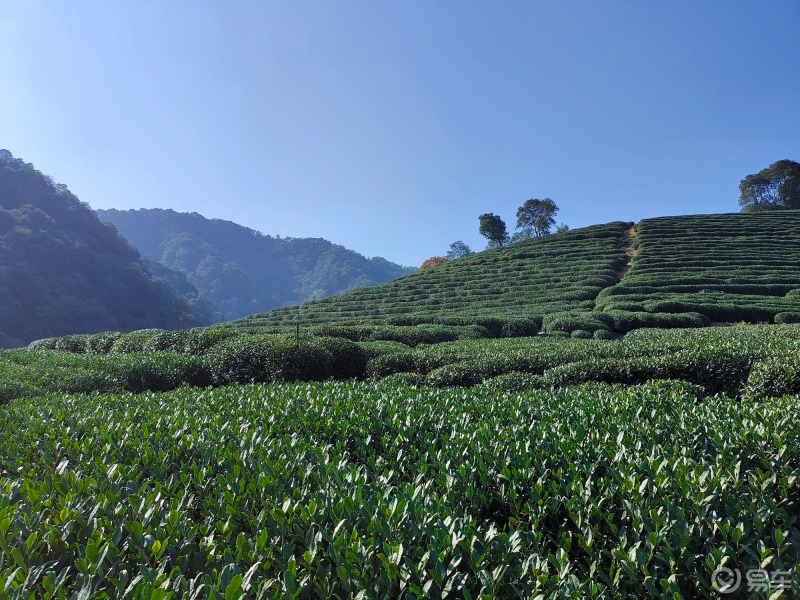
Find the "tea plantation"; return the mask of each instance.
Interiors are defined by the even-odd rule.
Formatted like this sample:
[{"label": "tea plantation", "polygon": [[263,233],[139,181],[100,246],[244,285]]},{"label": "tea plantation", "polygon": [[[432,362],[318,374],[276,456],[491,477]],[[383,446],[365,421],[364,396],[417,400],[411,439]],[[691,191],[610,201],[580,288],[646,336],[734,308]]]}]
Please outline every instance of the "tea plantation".
[{"label": "tea plantation", "polygon": [[594,307],[594,299],[601,290],[617,282],[628,260],[626,249],[629,241],[626,235],[633,223],[616,222],[520,242],[500,249],[487,251],[444,263],[425,271],[370,288],[357,289],[298,307],[281,308],[235,322],[237,326],[265,328],[271,332],[300,322],[304,327],[322,324],[355,324],[362,323],[400,325],[431,323],[461,325],[478,323],[488,317],[541,320],[542,315],[553,312]]},{"label": "tea plantation", "polygon": [[396,598],[535,598],[715,598],[712,576],[719,567],[792,571],[800,559],[798,476],[800,472],[800,412],[796,397],[753,403],[722,398],[701,402],[681,384],[654,384],[625,388],[601,386],[510,394],[480,390],[413,388],[399,384],[330,383],[253,385],[133,395],[54,396],[14,401],[1,410],[3,449],[0,459],[0,594],[9,598]]},{"label": "tea plantation", "polygon": [[[800,318],[800,222],[793,211],[766,214],[681,217],[609,224],[541,238],[453,261],[393,282],[211,328],[98,333],[38,340],[24,349],[0,352],[0,599],[213,598],[775,598],[800,596],[800,489]],[[724,589],[723,568],[742,576],[755,569],[781,577],[781,587]]]},{"label": "tea plantation", "polygon": [[620,284],[602,291],[597,304],[607,310],[620,309],[632,311],[667,312],[698,312],[713,321],[728,322],[800,322],[800,211],[781,211],[750,214],[710,215],[648,219],[636,225],[638,252],[628,273]]},{"label": "tea plantation", "polygon": [[759,213],[687,216],[646,219],[636,224],[617,222],[533,239],[445,263],[429,270],[368,289],[359,289],[296,307],[285,307],[234,322],[229,326],[257,328],[267,332],[281,332],[298,324],[305,328],[336,327],[363,325],[400,326],[431,324],[451,326],[487,325],[493,338],[503,327],[517,335],[529,335],[538,330],[605,336],[623,334],[637,328],[705,327],[715,322],[800,323],[800,214],[797,210]]}]

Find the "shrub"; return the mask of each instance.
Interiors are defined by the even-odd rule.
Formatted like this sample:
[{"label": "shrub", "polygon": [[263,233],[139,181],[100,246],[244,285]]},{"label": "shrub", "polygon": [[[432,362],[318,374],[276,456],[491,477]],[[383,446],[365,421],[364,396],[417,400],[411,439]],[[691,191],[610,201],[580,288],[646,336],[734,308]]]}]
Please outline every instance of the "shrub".
[{"label": "shrub", "polygon": [[315,338],[311,343],[318,346],[331,354],[331,364],[332,376],[338,379],[343,379],[362,378],[365,374],[367,359],[367,355],[363,349],[356,343],[346,339],[340,338]]},{"label": "shrub", "polygon": [[1,406],[16,398],[37,395],[37,391],[34,386],[27,382],[14,379],[7,379],[4,377],[0,379],[0,406]]},{"label": "shrub", "polygon": [[183,352],[185,332],[181,331],[161,331],[151,337],[144,342],[143,347],[143,352]]},{"label": "shrub", "polygon": [[214,382],[219,384],[230,383],[281,381],[305,381],[324,380],[333,374],[332,369],[333,357],[329,351],[317,345],[305,343],[297,346],[294,341],[285,338],[264,336],[237,336],[224,341],[212,349],[208,357],[208,362]]},{"label": "shrub", "polygon": [[86,353],[90,351],[89,341],[91,337],[90,335],[69,335],[56,338],[54,349],[58,351],[77,353]]},{"label": "shrub", "polygon": [[482,378],[480,374],[475,371],[471,364],[460,363],[445,365],[435,369],[428,373],[425,379],[426,384],[437,387],[450,387],[454,386],[465,387],[470,387],[481,382]]},{"label": "shrub", "polygon": [[523,337],[532,336],[536,334],[540,328],[541,320],[527,319],[513,319],[503,324],[501,332],[503,337]]},{"label": "shrub", "polygon": [[116,340],[123,336],[124,334],[117,332],[102,332],[90,336],[88,342],[89,352],[96,354],[106,354],[110,352]]},{"label": "shrub", "polygon": [[315,336],[343,338],[356,342],[366,341],[370,339],[375,329],[375,326],[361,325],[357,326],[347,325],[324,325],[311,328],[311,333]]},{"label": "shrub", "polygon": [[498,317],[481,317],[474,320],[476,324],[486,329],[490,337],[501,337],[503,334],[503,328],[505,324],[504,320]]},{"label": "shrub", "polygon": [[374,342],[369,341],[365,342],[361,342],[358,344],[365,354],[367,361],[375,357],[400,352],[405,352],[409,350],[408,346],[399,342],[389,341],[382,341]]},{"label": "shrub", "polygon": [[125,390],[136,393],[146,391],[167,391],[178,387],[183,384],[202,387],[211,384],[211,374],[204,360],[200,357],[196,357],[175,353],[155,353],[151,354],[137,353],[130,353],[114,359],[109,368],[114,377]]},{"label": "shrub", "polygon": [[151,338],[166,330],[152,329],[145,329],[136,331],[121,335],[120,337],[116,338],[112,345],[110,352],[115,353],[140,353],[145,351],[145,347]]},{"label": "shrub", "polygon": [[459,338],[459,333],[457,328],[433,325],[417,325],[419,326],[395,327],[384,326],[375,328],[368,338],[372,341],[397,341],[411,346],[415,346],[423,343],[428,344],[432,344],[458,340]]},{"label": "shrub", "polygon": [[626,333],[635,329],[644,328],[687,328],[708,326],[710,322],[707,317],[699,313],[654,313],[607,310],[598,315],[610,328],[619,333]]},{"label": "shrub", "polygon": [[591,313],[589,312],[583,313],[559,312],[549,314],[544,316],[542,326],[545,331],[562,331],[567,333],[571,333],[576,330],[583,330],[592,333],[598,329],[607,329],[606,325],[601,321],[598,315],[603,313]]},{"label": "shrub", "polygon": [[647,309],[641,304],[633,302],[620,301],[618,302],[616,301],[612,303],[605,306],[604,310],[614,310],[632,312],[646,312]]},{"label": "shrub", "polygon": [[397,385],[408,386],[420,386],[425,385],[425,376],[420,374],[403,372],[390,375],[380,380],[380,383],[393,386]]},{"label": "shrub", "polygon": [[758,362],[751,369],[742,393],[744,397],[754,400],[771,397],[777,397],[785,395],[792,395],[800,393],[800,358],[795,354],[777,356],[773,355]]},{"label": "shrub", "polygon": [[26,349],[35,351],[42,350],[55,350],[56,346],[58,342],[59,338],[54,337],[52,338],[46,338],[34,341],[28,344]]},{"label": "shrub", "polygon": [[[594,334],[586,330],[576,329],[571,332],[570,337],[577,339],[591,339]],[[595,333],[602,331],[608,331],[606,330],[597,330],[593,333]]]},{"label": "shrub", "polygon": [[614,334],[610,331],[603,329],[598,329],[593,333],[592,337],[596,339],[609,340],[615,339]]},{"label": "shrub", "polygon": [[774,320],[775,324],[791,324],[800,323],[800,312],[783,312],[775,315]]},{"label": "shrub", "polygon": [[366,368],[366,373],[369,378],[382,378],[396,373],[407,372],[416,372],[416,366],[415,356],[412,351],[407,350],[378,355],[368,360]]},{"label": "shrub", "polygon": [[196,355],[205,354],[221,342],[241,333],[231,329],[219,327],[212,328],[192,329],[182,332],[183,343],[183,347],[182,351],[187,354]]},{"label": "shrub", "polygon": [[530,389],[540,388],[544,387],[544,381],[541,376],[520,372],[513,372],[504,374],[485,381],[482,386],[492,391],[501,392],[523,392]]}]

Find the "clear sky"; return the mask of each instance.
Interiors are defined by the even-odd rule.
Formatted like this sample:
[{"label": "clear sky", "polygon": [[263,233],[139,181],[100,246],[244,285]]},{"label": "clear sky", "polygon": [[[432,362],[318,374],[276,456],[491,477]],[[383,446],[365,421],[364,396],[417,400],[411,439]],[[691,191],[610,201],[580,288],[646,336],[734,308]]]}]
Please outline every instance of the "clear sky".
[{"label": "clear sky", "polygon": [[674,214],[737,211],[738,181],[784,157],[800,161],[800,0],[538,1],[393,0],[381,1],[193,1],[0,0],[0,145],[55,178],[94,208],[169,208],[232,220],[272,235],[324,237],[365,254],[416,266],[458,239],[482,250],[477,217],[486,211],[501,215],[513,230],[516,209],[528,198],[552,198],[562,210],[557,219],[573,226]]}]

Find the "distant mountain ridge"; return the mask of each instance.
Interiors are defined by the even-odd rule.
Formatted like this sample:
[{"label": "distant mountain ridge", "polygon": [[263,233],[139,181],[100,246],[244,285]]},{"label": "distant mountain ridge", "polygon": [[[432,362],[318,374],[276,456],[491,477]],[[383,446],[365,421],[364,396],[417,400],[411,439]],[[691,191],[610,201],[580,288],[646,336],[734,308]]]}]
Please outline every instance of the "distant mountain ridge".
[{"label": "distant mountain ridge", "polygon": [[67,189],[6,150],[0,150],[0,347],[14,347],[39,338],[76,333],[93,333],[106,330],[128,331],[144,328],[175,329],[209,324],[211,316],[208,308],[182,274],[143,261],[137,251],[111,226],[101,223],[92,210]]},{"label": "distant mountain ridge", "polygon": [[100,220],[111,223],[146,257],[185,274],[189,283],[197,288],[201,298],[212,303],[216,308],[215,320],[222,321],[238,318],[277,307],[295,305],[310,300],[322,298],[354,288],[371,286],[415,272],[415,268],[401,266],[379,257],[369,258],[320,238],[283,238],[270,236],[226,220],[206,218],[197,213],[180,213],[167,209],[111,210],[96,210]]}]

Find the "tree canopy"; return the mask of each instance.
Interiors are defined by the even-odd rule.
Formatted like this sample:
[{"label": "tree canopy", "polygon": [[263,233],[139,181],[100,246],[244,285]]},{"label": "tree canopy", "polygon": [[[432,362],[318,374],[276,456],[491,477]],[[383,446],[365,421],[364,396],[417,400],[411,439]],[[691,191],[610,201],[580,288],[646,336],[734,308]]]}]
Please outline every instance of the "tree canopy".
[{"label": "tree canopy", "polygon": [[774,209],[795,209],[800,208],[800,163],[786,159],[776,162],[755,174],[748,175],[739,184],[740,195],[739,202],[742,212],[755,212]]},{"label": "tree canopy", "polygon": [[441,263],[446,262],[447,258],[439,256],[435,256],[427,259],[423,262],[419,268],[420,273],[421,272],[426,270]]},{"label": "tree canopy", "polygon": [[447,260],[454,260],[462,257],[467,256],[473,253],[470,247],[464,242],[459,240],[460,241],[453,242],[450,246],[446,256]]},{"label": "tree canopy", "polygon": [[528,199],[517,211],[517,222],[516,227],[517,231],[514,236],[515,241],[532,237],[538,237],[549,234],[553,226],[555,226],[555,216],[559,210],[554,201],[549,198],[543,199]]},{"label": "tree canopy", "polygon": [[488,239],[488,248],[495,248],[504,246],[508,241],[508,235],[505,222],[498,216],[492,213],[485,213],[479,217],[479,233]]},{"label": "tree canopy", "polygon": [[400,266],[379,257],[368,258],[344,247],[320,238],[297,238],[266,235],[235,223],[219,219],[208,219],[197,213],[183,213],[160,209],[96,211],[101,220],[113,223],[142,254],[186,275],[189,282],[197,288],[201,298],[214,304],[214,321],[235,319],[281,306],[293,305],[339,293],[357,287],[367,287],[415,272],[414,268]]},{"label": "tree canopy", "polygon": [[107,330],[127,331],[152,327],[170,329],[202,325],[211,321],[209,307],[181,273],[147,263],[113,226],[102,224],[92,210],[67,189],[4,149],[0,154],[0,346],[19,346],[35,339],[74,333],[92,333]]}]

